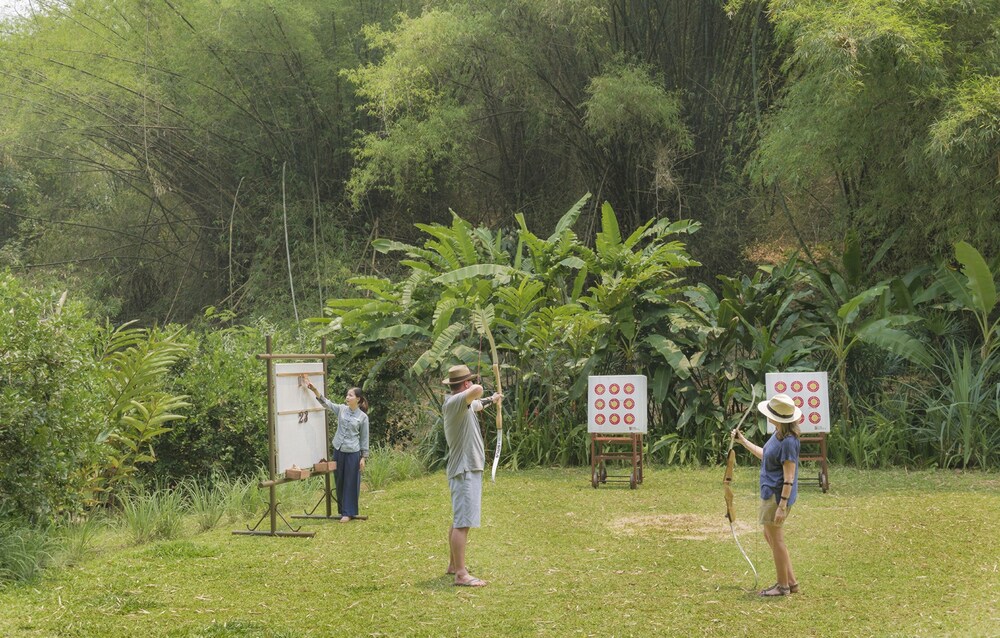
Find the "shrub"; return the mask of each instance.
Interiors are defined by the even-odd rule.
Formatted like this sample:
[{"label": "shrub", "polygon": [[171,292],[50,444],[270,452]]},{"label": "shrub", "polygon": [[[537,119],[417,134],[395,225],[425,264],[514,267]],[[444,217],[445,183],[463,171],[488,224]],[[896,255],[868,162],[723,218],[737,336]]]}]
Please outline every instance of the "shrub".
[{"label": "shrub", "polygon": [[254,326],[242,326],[200,333],[189,333],[187,337],[190,354],[177,368],[173,384],[175,391],[187,396],[191,406],[184,421],[174,424],[173,429],[158,440],[155,447],[158,463],[150,469],[158,479],[175,480],[191,477],[207,478],[218,473],[240,476],[254,474],[260,466],[266,464],[268,447],[266,366],[255,356],[264,351],[265,335],[277,333],[276,328],[258,323]]},{"label": "shrub", "polygon": [[96,441],[102,417],[97,386],[98,378],[93,350],[98,327],[86,318],[82,304],[30,292],[9,274],[0,273],[0,381],[0,494],[4,495],[0,515],[35,520],[51,520],[61,512],[79,511],[82,507],[83,475],[77,470],[94,459],[97,449]]}]

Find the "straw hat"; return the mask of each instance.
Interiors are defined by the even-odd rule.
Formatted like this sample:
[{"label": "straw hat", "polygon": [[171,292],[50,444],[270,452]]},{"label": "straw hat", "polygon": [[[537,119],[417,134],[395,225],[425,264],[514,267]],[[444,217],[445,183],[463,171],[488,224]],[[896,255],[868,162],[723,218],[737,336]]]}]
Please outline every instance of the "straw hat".
[{"label": "straw hat", "polygon": [[802,413],[800,409],[796,407],[792,399],[786,394],[776,394],[768,400],[759,402],[757,406],[758,410],[770,420],[781,423],[790,423],[799,421],[802,417]]},{"label": "straw hat", "polygon": [[469,379],[474,376],[467,365],[456,365],[449,368],[448,377],[441,382],[450,385],[460,383]]}]

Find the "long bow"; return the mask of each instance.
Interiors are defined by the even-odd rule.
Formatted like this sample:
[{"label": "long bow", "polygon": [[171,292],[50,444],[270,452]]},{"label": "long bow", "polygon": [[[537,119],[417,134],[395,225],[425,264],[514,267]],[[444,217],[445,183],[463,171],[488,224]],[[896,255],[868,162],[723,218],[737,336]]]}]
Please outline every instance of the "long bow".
[{"label": "long bow", "polygon": [[726,516],[729,521],[731,532],[738,548],[744,558],[750,566],[754,576],[754,590],[758,585],[758,574],[753,564],[740,543],[735,531],[735,523],[736,517],[733,502],[734,494],[731,486],[736,462],[736,453],[734,449],[735,437],[743,423],[754,408],[756,389],[752,393],[748,408],[731,435],[729,447],[727,454],[726,468],[723,482],[726,507]]},{"label": "long bow", "polygon": [[[494,338],[489,327],[494,314],[492,304],[484,309],[477,307],[475,315],[477,327],[482,335],[486,337],[490,347],[493,373],[495,380],[495,392],[502,394],[502,388],[498,355]],[[491,479],[494,483],[502,449],[503,437],[502,408],[499,402],[496,406],[496,420],[497,438],[495,451],[493,459]]]}]

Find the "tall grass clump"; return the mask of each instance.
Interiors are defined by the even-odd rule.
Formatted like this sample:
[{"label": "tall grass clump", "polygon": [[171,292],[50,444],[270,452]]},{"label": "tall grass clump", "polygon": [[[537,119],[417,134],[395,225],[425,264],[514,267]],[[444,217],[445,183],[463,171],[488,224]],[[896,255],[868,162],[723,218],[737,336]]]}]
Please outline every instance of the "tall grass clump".
[{"label": "tall grass clump", "polygon": [[982,360],[970,345],[952,345],[949,350],[938,353],[937,363],[932,371],[931,383],[917,389],[922,408],[926,416],[921,426],[915,432],[917,440],[931,445],[937,453],[937,462],[942,467],[992,467],[1000,456],[1000,422],[997,417],[1000,412],[998,384],[1000,377],[1000,355],[996,350]]},{"label": "tall grass clump", "polygon": [[170,540],[182,536],[184,521],[184,499],[182,491],[168,489],[157,489],[152,491],[139,491],[124,498],[122,502],[122,515],[124,523],[133,543],[138,545],[157,540]]},{"label": "tall grass clump", "polygon": [[105,519],[99,516],[91,516],[69,523],[59,529],[58,539],[60,544],[59,563],[66,566],[78,565],[96,553],[97,540],[107,524]]},{"label": "tall grass clump", "polygon": [[244,520],[260,514],[267,502],[266,492],[257,486],[261,476],[238,476],[234,477],[224,474],[215,476],[214,484],[223,496],[226,515],[229,521],[235,521]]},{"label": "tall grass clump", "polygon": [[0,587],[13,583],[24,583],[34,581],[52,561],[57,547],[57,543],[48,529],[31,528],[8,522],[0,524]]},{"label": "tall grass clump", "polygon": [[195,521],[199,532],[208,531],[216,527],[227,512],[229,495],[224,485],[216,483],[211,484],[193,479],[189,479],[181,484],[181,488],[187,499],[188,509]]},{"label": "tall grass clump", "polygon": [[372,491],[383,489],[393,482],[412,479],[427,473],[418,453],[411,451],[401,451],[388,446],[378,446],[371,449],[365,468],[363,480]]}]

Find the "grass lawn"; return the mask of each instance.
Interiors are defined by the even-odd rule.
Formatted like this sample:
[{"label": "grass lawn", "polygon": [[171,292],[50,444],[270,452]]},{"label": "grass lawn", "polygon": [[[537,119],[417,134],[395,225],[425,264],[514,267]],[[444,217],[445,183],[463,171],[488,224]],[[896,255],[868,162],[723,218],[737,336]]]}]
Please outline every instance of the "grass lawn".
[{"label": "grass lawn", "polygon": [[[499,472],[497,483],[484,486],[484,527],[470,533],[469,562],[474,574],[491,582],[483,589],[453,587],[445,574],[450,506],[443,473],[391,485],[385,491],[361,494],[366,523],[308,522],[305,528],[318,532],[313,539],[232,536],[236,524],[176,540],[128,548],[123,533],[108,530],[99,540],[100,554],[75,567],[50,570],[42,581],[0,591],[0,636],[305,637],[360,636],[1000,636],[1000,476],[976,473],[832,470],[830,493],[803,484],[785,530],[803,593],[784,598],[762,600],[749,593],[754,579],[733,541],[723,515],[722,468],[680,469],[648,468],[644,485],[633,491],[619,484],[590,488],[588,468]],[[760,588],[775,581],[769,552],[756,523],[755,466],[737,468],[736,505],[739,538],[760,572]]]}]

